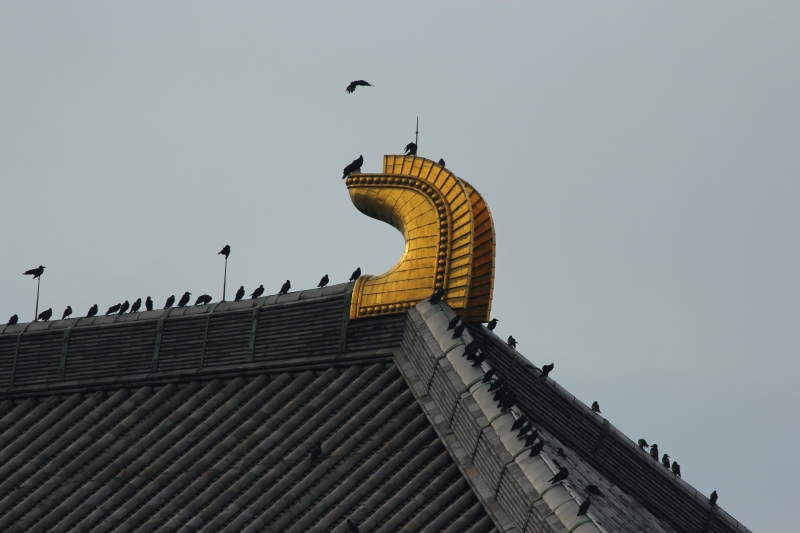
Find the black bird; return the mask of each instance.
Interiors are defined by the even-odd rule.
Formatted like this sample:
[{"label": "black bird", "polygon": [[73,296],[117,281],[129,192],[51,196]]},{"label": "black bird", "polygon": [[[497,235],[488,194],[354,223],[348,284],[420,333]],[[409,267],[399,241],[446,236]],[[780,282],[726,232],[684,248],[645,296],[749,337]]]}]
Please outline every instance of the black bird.
[{"label": "black bird", "polygon": [[147,296],[145,302],[145,307],[147,311],[152,311],[153,309],[153,302],[150,296]]},{"label": "black bird", "polygon": [[527,417],[523,415],[518,418],[515,421],[512,425],[511,430],[513,431],[518,429],[524,426],[528,421]]},{"label": "black bird", "polygon": [[460,316],[457,315],[451,319],[448,325],[448,330],[455,328],[455,326],[459,323],[461,319]]},{"label": "black bird", "polygon": [[593,412],[600,414],[601,412],[599,404],[596,400],[592,404],[591,408]]},{"label": "black bird", "polygon": [[644,448],[647,447],[649,448],[649,446],[646,440],[642,438],[640,438],[637,443],[637,444],[640,448],[640,449],[644,451]]},{"label": "black bird", "polygon": [[237,292],[235,296],[235,302],[241,301],[244,295],[245,295],[245,291],[243,286],[240,286],[240,288]]},{"label": "black bird", "polygon": [[353,93],[358,86],[373,86],[372,84],[364,80],[354,80],[356,81],[351,81],[349,85],[346,88],[346,92],[349,93]]},{"label": "black bird", "polygon": [[38,317],[40,320],[47,321],[51,318],[52,314],[52,308],[48,308],[48,309],[39,314]]},{"label": "black bird", "polygon": [[483,382],[486,383],[490,382],[492,378],[496,373],[496,369],[492,368],[485,373],[483,378],[482,379]]},{"label": "black bird", "polygon": [[129,309],[130,305],[128,301],[126,300],[121,306],[119,312],[120,315],[123,314]]},{"label": "black bird", "polygon": [[454,339],[460,337],[463,333],[466,327],[466,323],[462,322],[456,326],[453,330],[452,338]]},{"label": "black bird", "polygon": [[435,291],[429,299],[429,303],[433,304],[437,303],[441,301],[445,293],[445,289],[440,289],[436,291]]},{"label": "black bird", "polygon": [[716,504],[718,497],[717,492],[715,491],[713,491],[710,496],[709,501],[711,506],[714,507]]},{"label": "black bird", "polygon": [[97,304],[95,304],[91,306],[87,314],[87,318],[90,317],[92,317],[96,315],[98,311],[98,307]]},{"label": "black bird", "polygon": [[120,305],[119,303],[112,306],[107,310],[106,315],[110,315],[116,313],[120,310],[121,304]]},{"label": "black bird", "polygon": [[477,341],[471,341],[471,342],[467,344],[465,348],[464,355],[473,355],[477,353],[480,348],[480,346]]},{"label": "black bird", "polygon": [[489,392],[493,392],[501,388],[501,387],[506,385],[506,381],[502,378],[499,378],[492,383],[488,389]]},{"label": "black bird", "polygon": [[516,338],[515,340],[513,337],[514,336],[509,336],[507,342],[508,345],[513,349],[515,349],[517,344]]},{"label": "black bird", "polygon": [[659,460],[659,456],[658,445],[654,443],[654,444],[650,446],[650,454],[653,459],[657,461]]},{"label": "black bird", "polygon": [[346,178],[346,177],[355,172],[359,172],[363,164],[363,155],[360,155],[359,158],[353,161],[344,168],[343,173],[342,179]]},{"label": "black bird", "polygon": [[318,288],[322,288],[326,286],[329,282],[329,278],[327,274],[325,274],[321,279],[317,287]]},{"label": "black bird", "polygon": [[493,331],[497,325],[498,319],[494,318],[487,323],[487,329],[490,329],[488,330]]},{"label": "black bird", "polygon": [[482,354],[478,354],[473,358],[473,362],[472,366],[474,367],[478,367],[485,361],[486,357],[486,356]]},{"label": "black bird", "polygon": [[[251,295],[251,299],[255,299],[259,297],[263,294],[265,290],[262,283]],[[243,286],[240,290],[241,291],[243,290]],[[238,293],[237,291],[237,295],[238,297]]]},{"label": "black bird", "polygon": [[218,255],[224,255],[226,259],[228,258],[231,250],[230,246],[226,244],[220,252],[218,252]]},{"label": "black bird", "polygon": [[410,155],[415,156],[417,153],[417,145],[413,142],[409,142],[411,143],[408,143],[404,150],[405,155]]},{"label": "black bird", "polygon": [[312,463],[314,462],[321,457],[322,453],[322,450],[321,443],[319,443],[314,446],[315,447],[311,450],[310,459]]},{"label": "black bird", "polygon": [[580,504],[579,509],[577,513],[578,517],[580,515],[585,515],[587,512],[591,504],[590,498],[588,495],[585,500]]},{"label": "black bird", "polygon": [[549,480],[548,481],[553,485],[556,483],[564,480],[567,479],[569,474],[567,468],[560,468],[559,472],[558,472]]},{"label": "black bird", "polygon": [[204,305],[206,305],[211,302],[212,298],[211,296],[207,294],[203,294],[196,299],[195,306]]},{"label": "black bird", "polygon": [[567,458],[567,457],[563,449],[564,448],[559,447],[558,449],[557,447],[557,452],[556,452],[558,456],[563,458]]},{"label": "black bird", "polygon": [[131,313],[137,313],[141,307],[142,302],[141,298],[137,298],[137,300],[132,304],[131,309]]},{"label": "black bird", "polygon": [[530,434],[525,438],[525,447],[529,447],[532,446],[538,437],[538,431]]},{"label": "black bird", "polygon": [[600,490],[596,485],[590,484],[586,486],[587,493],[588,492],[597,496],[603,496],[602,492]]},{"label": "black bird", "polygon": [[62,320],[66,319],[67,318],[72,314],[72,310],[71,306],[68,305],[64,311],[62,315]]},{"label": "black bird", "polygon": [[539,441],[539,442],[533,445],[530,450],[529,456],[532,457],[539,455],[539,453],[543,450],[544,446],[544,441]]},{"label": "black bird", "polygon": [[34,280],[38,278],[42,275],[45,268],[45,267],[40,265],[39,267],[32,269],[28,270],[22,274],[25,275],[32,275]]},{"label": "black bird", "polygon": [[680,465],[676,462],[673,462],[671,468],[672,472],[678,477],[681,477]]},{"label": "black bird", "polygon": [[665,453],[662,457],[661,462],[664,467],[668,469],[670,469],[671,464],[669,459],[669,455]]},{"label": "black bird", "polygon": [[548,365],[543,365],[542,370],[540,377],[541,379],[545,379],[554,368],[554,363],[552,363]]},{"label": "black bird", "polygon": [[9,319],[7,323],[7,325],[14,325],[18,323],[18,315],[14,314]]},{"label": "black bird", "polygon": [[280,290],[278,294],[281,295],[287,294],[291,287],[291,285],[290,280],[286,280],[286,282],[282,285]]},{"label": "black bird", "polygon": [[493,401],[497,401],[501,399],[509,390],[509,387],[507,383],[503,383],[494,393],[493,397]]},{"label": "black bird", "polygon": [[515,394],[511,391],[508,391],[500,400],[498,405],[503,412],[509,409],[515,404],[516,400]]},{"label": "black bird", "polygon": [[[529,434],[533,437],[530,442],[531,442],[531,445],[535,439],[535,438],[539,436],[538,431],[537,429],[532,427],[532,422],[531,424],[526,427],[528,428],[523,428],[530,432]],[[519,438],[521,434],[524,438],[525,435],[520,432],[520,434],[518,434],[518,438]]]},{"label": "black bird", "polygon": [[[519,427],[519,431],[517,437],[518,441],[524,439],[526,435],[532,428],[532,422],[528,420],[526,420],[526,422]],[[537,432],[538,434],[538,429]]]},{"label": "black bird", "polygon": [[441,167],[445,167],[446,166],[445,161],[444,159],[440,158],[440,161],[439,159],[438,163]]},{"label": "black bird", "polygon": [[349,519],[347,519],[347,526],[351,533],[359,533],[359,527]]},{"label": "black bird", "polygon": [[190,292],[186,291],[182,296],[179,301],[178,303],[178,307],[181,308],[185,306],[189,303],[191,294]]},{"label": "black bird", "polygon": [[359,266],[351,275],[349,279],[349,281],[356,281],[361,275],[361,270]]},{"label": "black bird", "polygon": [[166,301],[164,308],[167,309],[167,308],[171,308],[174,304],[175,300],[175,296],[173,295],[171,295]]}]

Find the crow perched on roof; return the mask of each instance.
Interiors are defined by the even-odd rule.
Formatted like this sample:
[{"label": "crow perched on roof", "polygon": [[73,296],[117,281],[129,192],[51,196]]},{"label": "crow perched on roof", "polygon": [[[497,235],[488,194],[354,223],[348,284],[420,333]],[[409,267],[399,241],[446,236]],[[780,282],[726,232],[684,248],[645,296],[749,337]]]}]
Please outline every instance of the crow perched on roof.
[{"label": "crow perched on roof", "polygon": [[179,301],[177,307],[181,308],[185,306],[189,303],[191,294],[190,292],[186,291],[182,296]]},{"label": "crow perched on roof", "polygon": [[410,155],[415,156],[417,153],[417,147],[416,143],[412,142],[408,143],[404,150],[405,155]]},{"label": "crow perched on roof", "polygon": [[639,438],[637,444],[640,448],[640,449],[644,451],[644,448],[647,447],[649,448],[649,446],[646,440],[642,438]]},{"label": "crow perched on roof", "polygon": [[47,321],[51,318],[52,314],[52,308],[48,308],[48,309],[39,314],[38,317],[40,320]]},{"label": "crow perched on roof", "polygon": [[454,339],[460,337],[463,333],[466,327],[466,323],[462,322],[456,326],[453,330],[452,338]]},{"label": "crow perched on roof", "polygon": [[[263,294],[265,290],[262,283],[251,295],[251,299],[255,299],[259,297]],[[243,286],[242,288],[239,290],[243,290]],[[238,293],[237,291],[237,295],[238,297]]]},{"label": "crow perched on roof", "polygon": [[524,426],[528,421],[527,417],[524,415],[522,415],[513,422],[511,429],[512,431],[516,430]]},{"label": "crow perched on roof", "polygon": [[445,160],[441,158],[440,159],[438,162],[438,163],[441,167],[445,167]]},{"label": "crow perched on roof", "polygon": [[346,177],[355,172],[359,172],[363,164],[363,155],[361,155],[356,159],[354,160],[343,169],[343,174],[342,179],[346,178]]},{"label": "crow perched on roof", "polygon": [[224,255],[226,259],[228,258],[231,250],[230,246],[226,244],[218,254],[219,255]]},{"label": "crow perched on roof", "polygon": [[207,294],[203,294],[196,299],[195,306],[204,305],[206,305],[211,302],[212,298],[211,296]]},{"label": "crow perched on roof", "polygon": [[712,507],[715,506],[718,498],[717,492],[715,491],[713,491],[710,496],[709,501],[709,502]]},{"label": "crow perched on roof", "polygon": [[322,288],[326,286],[329,282],[329,278],[327,274],[325,274],[321,279],[317,287],[318,288]]},{"label": "crow perched on roof", "polygon": [[119,312],[120,315],[123,314],[129,309],[130,305],[127,299],[121,306]]},{"label": "crow perched on roof", "polygon": [[678,477],[681,477],[680,465],[676,462],[673,462],[671,468],[672,472]]},{"label": "crow perched on roof", "polygon": [[515,340],[513,337],[514,336],[509,336],[507,342],[508,346],[509,346],[513,349],[515,349],[517,344],[516,338]]},{"label": "crow perched on roof", "polygon": [[110,315],[116,313],[120,310],[121,304],[118,303],[110,307],[109,308],[105,314]]},{"label": "crow perched on roof", "polygon": [[322,454],[322,450],[321,443],[317,443],[311,451],[310,455],[310,459],[312,463],[314,462],[321,457]]},{"label": "crow perched on roof", "polygon": [[557,455],[563,458],[567,458],[567,457],[563,449],[564,448],[559,447],[558,449],[557,447]]},{"label": "crow perched on roof", "polygon": [[428,302],[432,304],[433,304],[437,303],[441,301],[446,291],[445,289],[440,289],[436,291],[435,291],[429,299]]},{"label": "crow perched on roof", "polygon": [[98,307],[97,304],[95,304],[91,306],[86,316],[88,317],[92,317],[96,315],[98,311]]},{"label": "crow perched on roof", "polygon": [[38,278],[42,275],[45,268],[45,267],[40,265],[39,267],[32,269],[28,270],[22,274],[25,275],[32,275],[34,280]]},{"label": "crow perched on roof", "polygon": [[460,321],[461,320],[460,316],[457,315],[451,319],[448,325],[447,331],[448,330],[450,330],[456,327],[456,326]]},{"label": "crow perched on roof", "polygon": [[469,343],[466,346],[464,351],[464,355],[472,355],[476,354],[480,347],[479,343],[474,340]]},{"label": "crow perched on roof", "polygon": [[488,330],[493,331],[497,325],[498,319],[494,318],[492,318],[487,324],[487,329],[490,329]]},{"label": "crow perched on roof", "polygon": [[540,440],[540,441],[532,446],[530,450],[529,456],[532,457],[539,455],[539,453],[543,450],[544,446],[544,442]]},{"label": "crow perched on roof", "polygon": [[137,300],[132,304],[131,309],[131,313],[137,313],[141,307],[142,302],[141,298],[137,298]]},{"label": "crow perched on roof", "polygon": [[[533,427],[532,422],[528,420],[520,427],[517,435],[517,439],[520,440],[525,439],[528,433]],[[534,429],[534,433],[538,435],[538,430]]]},{"label": "crow perched on roof", "polygon": [[346,88],[346,92],[349,93],[353,93],[358,86],[373,86],[372,84],[364,80],[354,80],[356,81],[351,81],[349,85]]},{"label": "crow perched on roof", "polygon": [[659,456],[658,445],[654,443],[654,444],[650,446],[650,453],[651,457],[657,461],[659,460]]},{"label": "crow perched on roof", "polygon": [[244,295],[245,295],[245,291],[243,286],[239,286],[241,287],[237,290],[235,297],[235,302],[241,301]]},{"label": "crow perched on roof", "polygon": [[548,365],[543,365],[542,370],[540,377],[541,379],[545,379],[554,368],[554,363],[552,363]]},{"label": "crow perched on roof", "polygon": [[172,307],[175,301],[175,296],[173,295],[171,295],[166,301],[164,308],[166,309]]},{"label": "crow perched on roof", "polygon": [[147,296],[146,300],[145,301],[145,306],[147,311],[152,311],[153,309],[153,302],[150,296]]},{"label": "crow perched on roof", "polygon": [[670,470],[671,464],[669,459],[669,455],[665,453],[662,457],[661,462],[664,467]]},{"label": "crow perched on roof", "polygon": [[349,281],[356,281],[361,275],[361,270],[359,266],[351,275],[349,279]]},{"label": "crow perched on roof", "polygon": [[603,496],[602,492],[600,490],[596,485],[590,484],[586,486],[587,493],[588,492],[597,496]]},{"label": "crow perched on roof", "polygon": [[71,306],[68,305],[64,311],[62,315],[62,320],[66,319],[67,318],[72,314],[72,310]]},{"label": "crow perched on roof", "polygon": [[533,445],[538,437],[538,431],[534,431],[525,437],[525,441],[524,445],[525,447],[529,447]]},{"label": "crow perched on roof", "polygon": [[507,385],[507,383],[503,378],[499,378],[493,382],[492,383],[488,389],[488,392],[493,392],[499,389],[505,385]]},{"label": "crow perched on roof", "polygon": [[485,361],[486,357],[486,356],[482,354],[478,354],[472,359],[474,364],[470,365],[474,367],[478,367]]},{"label": "crow perched on roof", "polygon": [[287,294],[291,287],[291,285],[290,280],[286,280],[286,282],[282,285],[280,290],[278,294],[281,295]]},{"label": "crow perched on roof", "polygon": [[592,411],[599,414],[601,413],[600,407],[598,402],[596,401],[594,401],[591,406]]},{"label": "crow perched on roof", "polygon": [[347,526],[351,533],[359,533],[359,527],[349,519],[347,519]]},{"label": "crow perched on roof", "polygon": [[14,325],[18,323],[18,315],[14,314],[9,319],[7,323],[7,325]]},{"label": "crow perched on roof", "polygon": [[491,381],[492,377],[496,374],[496,370],[494,368],[490,368],[484,375],[482,379],[482,382],[487,383]]},{"label": "crow perched on roof", "polygon": [[567,468],[560,468],[559,472],[556,473],[549,481],[552,485],[556,483],[567,479],[569,474]]},{"label": "crow perched on roof", "polygon": [[590,498],[588,495],[585,500],[580,504],[579,509],[577,513],[578,517],[580,515],[585,515],[587,512],[591,504]]}]

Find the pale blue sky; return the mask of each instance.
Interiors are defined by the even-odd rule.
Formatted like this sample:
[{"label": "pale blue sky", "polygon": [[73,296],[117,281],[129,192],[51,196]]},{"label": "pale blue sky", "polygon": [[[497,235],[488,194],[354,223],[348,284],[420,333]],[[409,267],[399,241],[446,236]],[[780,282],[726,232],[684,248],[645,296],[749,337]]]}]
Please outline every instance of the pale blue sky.
[{"label": "pale blue sky", "polygon": [[[276,291],[287,277],[295,289],[312,288],[326,272],[333,283],[344,282],[356,266],[373,275],[387,270],[402,253],[402,237],[392,228],[362,216],[352,205],[340,177],[343,166],[363,153],[366,171],[380,171],[383,154],[402,152],[420,116],[420,152],[469,181],[485,196],[494,216],[498,243],[494,308],[500,336],[515,335],[521,352],[536,364],[556,362],[552,377],[587,404],[597,399],[609,421],[635,440],[643,436],[681,463],[684,479],[705,493],[718,490],[720,506],[755,531],[779,531],[796,521],[800,390],[800,209],[800,6],[786,2],[395,3],[119,2],[0,2],[0,225],[4,229],[0,269],[0,318],[32,319],[36,285],[21,272],[45,264],[40,308],[85,310],[151,295],[159,306],[172,293],[221,294],[222,246],[230,243],[229,286]],[[345,85],[362,77],[376,86],[345,95]]]}]

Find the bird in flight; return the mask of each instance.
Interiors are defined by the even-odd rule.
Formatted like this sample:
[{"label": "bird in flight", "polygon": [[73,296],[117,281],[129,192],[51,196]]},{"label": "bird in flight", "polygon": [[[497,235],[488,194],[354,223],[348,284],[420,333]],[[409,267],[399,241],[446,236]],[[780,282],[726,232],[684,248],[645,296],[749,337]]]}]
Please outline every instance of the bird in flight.
[{"label": "bird in flight", "polygon": [[9,319],[7,323],[7,325],[14,325],[18,323],[18,315],[14,314]]},{"label": "bird in flight", "polygon": [[441,167],[445,167],[445,160],[441,158],[440,159],[438,162],[438,163]]},{"label": "bird in flight", "polygon": [[577,515],[585,515],[587,512],[591,504],[590,497],[587,496],[585,500],[580,504],[579,509],[577,513]]},{"label": "bird in flight", "polygon": [[51,318],[52,314],[52,308],[48,308],[48,309],[39,314],[38,317],[40,320],[47,321]]},{"label": "bird in flight", "polygon": [[153,309],[153,302],[150,296],[147,296],[145,303],[146,310],[148,311],[152,311]]},{"label": "bird in flight", "polygon": [[329,282],[329,278],[327,274],[325,274],[321,279],[317,287],[318,288],[322,288],[326,286]]},{"label": "bird in flight", "polygon": [[97,304],[95,304],[91,306],[87,314],[87,318],[90,317],[92,317],[96,315],[98,311],[98,307]]},{"label": "bird in flight", "polygon": [[141,298],[137,298],[137,300],[132,304],[131,309],[131,313],[135,313],[139,312],[140,307],[141,309],[142,302]]},{"label": "bird in flight", "polygon": [[363,164],[363,155],[361,155],[356,159],[354,160],[344,168],[343,173],[342,179],[346,178],[346,177],[355,172],[359,172]]},{"label": "bird in flight", "polygon": [[351,278],[350,276],[349,281],[356,281],[361,275],[361,270],[359,266],[351,275]]},{"label": "bird in flight", "polygon": [[493,318],[487,323],[487,329],[490,329],[488,330],[493,331],[495,328],[498,322],[498,319],[494,318]]},{"label": "bird in flight", "polygon": [[220,252],[218,252],[218,255],[223,255],[227,259],[229,256],[231,249],[230,245],[226,244]]},{"label": "bird in flight", "polygon": [[33,280],[38,278],[42,275],[45,268],[45,267],[40,265],[39,267],[32,269],[28,270],[22,274],[25,275],[29,275],[33,276]]},{"label": "bird in flight", "polygon": [[175,296],[173,295],[171,295],[166,301],[164,308],[167,309],[167,308],[171,308],[174,304],[175,300]]},{"label": "bird in flight", "polygon": [[235,302],[241,301],[244,295],[245,295],[245,291],[243,286],[240,286],[240,287],[235,296]]},{"label": "bird in flight", "polygon": [[66,319],[67,318],[72,314],[72,310],[71,306],[68,305],[64,311],[62,315],[62,320]]},{"label": "bird in flight", "polygon": [[596,401],[594,401],[591,406],[592,411],[599,414],[601,413],[600,407],[598,402]]},{"label": "bird in flight", "polygon": [[404,152],[406,155],[410,155],[415,156],[417,153],[417,147],[416,143],[412,142],[411,142],[406,145]]},{"label": "bird in flight", "polygon": [[197,298],[196,303],[195,301],[195,306],[204,305],[206,305],[211,302],[212,298],[211,296],[207,294],[203,294]]},{"label": "bird in flight", "polygon": [[191,293],[187,291],[182,295],[178,303],[178,307],[181,308],[187,305],[190,300]]},{"label": "bird in flight", "polygon": [[116,313],[120,310],[121,304],[120,305],[119,303],[112,306],[107,310],[106,315],[110,315]]},{"label": "bird in flight", "polygon": [[287,294],[291,287],[291,285],[290,280],[286,280],[286,281],[282,286],[278,294],[281,295]]},{"label": "bird in flight", "polygon": [[351,81],[349,85],[347,86],[346,91],[348,93],[353,93],[358,86],[364,86],[364,87],[368,86],[372,87],[374,85],[364,80],[354,80],[356,81]]}]

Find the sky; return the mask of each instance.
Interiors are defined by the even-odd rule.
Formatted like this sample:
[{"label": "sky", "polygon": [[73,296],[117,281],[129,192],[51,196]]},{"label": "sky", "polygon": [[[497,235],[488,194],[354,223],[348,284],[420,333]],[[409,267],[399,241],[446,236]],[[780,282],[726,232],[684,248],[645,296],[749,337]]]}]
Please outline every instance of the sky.
[{"label": "sky", "polygon": [[[717,489],[720,506],[754,531],[778,531],[796,522],[794,507],[798,493],[800,373],[800,4],[788,2],[524,2],[293,3],[176,1],[98,2],[0,2],[0,318],[33,319],[37,284],[21,272],[45,264],[39,309],[73,307],[76,314],[149,295],[159,304],[185,291],[222,297],[223,258],[216,253],[229,243],[228,292],[264,285],[269,295],[290,279],[295,290],[315,287],[324,273],[335,283],[345,282],[357,265],[368,275],[389,270],[403,252],[403,236],[393,228],[364,216],[352,206],[340,172],[361,153],[365,172],[381,172],[383,154],[401,154],[419,121],[419,155],[438,161],[479,189],[493,213],[497,242],[493,311],[501,338],[513,333],[521,353],[538,366],[554,361],[553,378],[587,405],[597,399],[607,420],[634,440],[644,437],[680,463],[684,479],[706,495]],[[358,78],[375,84],[347,95],[345,85]]]}]

